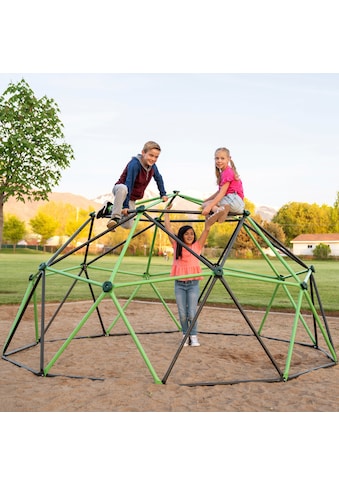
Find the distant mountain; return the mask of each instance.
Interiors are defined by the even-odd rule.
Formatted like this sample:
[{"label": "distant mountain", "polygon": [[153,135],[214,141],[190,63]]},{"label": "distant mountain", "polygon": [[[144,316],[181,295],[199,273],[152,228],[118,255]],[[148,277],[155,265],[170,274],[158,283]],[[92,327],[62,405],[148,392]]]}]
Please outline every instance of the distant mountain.
[{"label": "distant mountain", "polygon": [[258,206],[260,207],[256,207],[256,213],[260,215],[261,216],[263,220],[270,221],[271,221],[277,212],[274,208],[266,206]]},{"label": "distant mountain", "polygon": [[[4,208],[4,215],[15,215],[21,220],[27,222],[36,215],[37,210],[42,206],[43,206],[49,201],[19,202],[13,197],[11,197],[8,202],[5,203]],[[96,211],[100,208],[102,204],[92,200],[87,199],[82,196],[69,193],[62,193],[54,192],[49,195],[49,200],[58,203],[67,203],[80,209],[88,210],[89,212],[94,209]]]},{"label": "distant mountain", "polygon": [[[106,200],[113,201],[114,199],[112,193],[98,195],[95,199],[91,200],[79,195],[67,193],[52,192],[49,197],[49,201],[66,203],[70,204],[80,209],[91,211],[93,210],[98,211]],[[48,202],[48,201],[39,201],[23,203],[18,201],[12,196],[4,206],[4,215],[9,214],[17,216],[20,219],[27,222],[36,215],[37,210]],[[194,211],[199,210],[199,206],[193,202],[187,201],[177,196],[174,203],[173,209],[182,210],[190,210]],[[256,212],[265,220],[269,221],[273,218],[277,211],[273,208],[268,206],[260,206],[256,208]],[[158,196],[156,192],[146,189],[144,197],[145,200],[154,198]]]}]

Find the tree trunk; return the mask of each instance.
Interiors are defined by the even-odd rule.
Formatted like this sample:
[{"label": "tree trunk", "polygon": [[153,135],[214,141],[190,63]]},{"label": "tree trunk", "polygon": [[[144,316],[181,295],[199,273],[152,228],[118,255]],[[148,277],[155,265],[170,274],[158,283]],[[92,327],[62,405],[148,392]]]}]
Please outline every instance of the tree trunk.
[{"label": "tree trunk", "polygon": [[2,246],[3,231],[4,219],[4,214],[3,210],[4,204],[4,196],[3,192],[0,192],[0,250]]}]

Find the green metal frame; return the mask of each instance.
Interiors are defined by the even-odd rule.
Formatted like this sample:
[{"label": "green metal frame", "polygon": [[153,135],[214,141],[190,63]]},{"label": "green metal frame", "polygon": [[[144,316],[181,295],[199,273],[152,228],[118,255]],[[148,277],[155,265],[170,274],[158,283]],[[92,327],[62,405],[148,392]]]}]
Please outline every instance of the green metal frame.
[{"label": "green metal frame", "polygon": [[[15,318],[3,347],[2,358],[12,363],[26,368],[37,375],[52,376],[51,369],[93,314],[97,315],[101,328],[101,336],[110,336],[117,321],[121,319],[139,352],[156,384],[165,384],[178,358],[192,328],[203,308],[208,302],[208,298],[215,284],[222,284],[249,327],[251,336],[255,337],[263,349],[276,372],[276,376],[268,381],[286,381],[292,377],[297,377],[300,373],[290,376],[291,363],[298,325],[301,324],[310,342],[309,346],[324,353],[328,360],[321,368],[337,364],[337,358],[315,280],[313,266],[309,267],[292,253],[250,217],[250,213],[246,211],[240,215],[232,215],[227,219],[235,224],[235,228],[227,244],[217,262],[213,262],[202,255],[197,254],[182,243],[184,247],[199,259],[206,282],[200,296],[198,308],[184,339],[180,343],[163,377],[159,377],[144,349],[138,335],[126,313],[127,309],[137,296],[140,288],[148,284],[174,323],[174,331],[181,331],[180,324],[159,290],[157,284],[177,279],[166,273],[152,273],[152,256],[158,231],[163,231],[178,241],[176,236],[165,229],[162,219],[165,212],[185,214],[186,219],[177,222],[187,222],[187,214],[196,216],[191,222],[203,222],[199,217],[202,200],[183,195],[176,191],[169,195],[168,207],[178,196],[199,206],[196,211],[181,211],[164,209],[160,197],[138,202],[135,211],[130,211],[128,218],[134,218],[133,225],[124,241],[100,255],[92,257],[89,251],[91,245],[110,231],[107,230],[93,237],[93,230],[96,213],[90,213],[89,218],[47,262],[41,264],[36,274],[30,276],[28,286]],[[73,330],[63,341],[59,348],[47,363],[44,350],[49,329],[77,283],[88,285],[93,302]],[[263,335],[264,327],[278,294],[282,288],[294,312],[294,317],[284,369],[280,367],[272,355]],[[274,285],[273,293],[258,329],[256,329],[250,318],[232,290],[230,283],[233,278],[241,278],[248,281],[255,280]],[[266,262],[271,274],[267,275],[256,274],[227,266],[227,260],[240,231],[244,230],[248,235]],[[142,274],[136,273],[128,273],[135,280],[127,282],[120,281],[119,276],[125,272],[123,266],[124,258],[132,240],[150,228],[154,229],[151,247],[145,270]],[[70,286],[55,312],[47,323],[45,315],[45,298],[47,281],[52,276],[70,279]],[[33,303],[34,315],[35,340],[24,347],[12,349],[11,342],[30,303]],[[90,277],[91,268],[97,270],[104,275],[109,271],[98,264],[99,260],[118,247],[122,249],[107,279],[99,280]],[[39,369],[34,369],[14,360],[12,356],[40,344],[40,358]],[[106,329],[100,311],[100,303],[109,297],[118,313]],[[58,269],[58,263],[81,249],[85,249],[82,265],[65,269]],[[88,238],[86,242],[69,251],[65,250],[82,230],[88,227]],[[307,324],[302,311],[302,302],[306,302],[313,317],[313,332]],[[274,261],[263,252],[262,243],[271,249],[276,259],[284,270],[284,275],[280,274]],[[117,289],[129,286],[131,293],[123,305],[117,296]],[[222,382],[194,382],[186,385],[233,384],[240,381],[224,381]],[[322,334],[327,350],[319,349],[317,330]],[[289,260],[295,261],[301,269],[297,272],[289,265]],[[138,226],[139,221],[150,222],[146,229],[140,230]],[[37,302],[37,292],[41,290],[41,310]],[[95,296],[94,288],[99,288],[99,295]],[[291,293],[297,291],[297,298]]]}]

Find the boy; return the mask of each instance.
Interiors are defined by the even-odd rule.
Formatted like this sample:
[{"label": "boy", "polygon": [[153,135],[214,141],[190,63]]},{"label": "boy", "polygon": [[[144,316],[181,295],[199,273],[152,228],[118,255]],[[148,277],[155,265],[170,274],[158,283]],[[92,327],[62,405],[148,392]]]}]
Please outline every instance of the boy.
[{"label": "boy", "polygon": [[[135,201],[143,198],[145,190],[153,177],[156,182],[161,197],[163,201],[167,201],[168,199],[164,185],[163,179],[156,165],[155,165],[160,154],[161,150],[160,146],[154,141],[147,141],[142,149],[142,153],[132,158],[123,171],[113,188],[114,202],[112,207],[111,218],[107,225],[111,231],[120,221],[122,216],[128,216],[128,209],[135,210]],[[103,217],[107,206],[107,202],[99,211],[96,218]],[[131,228],[133,224],[133,217],[121,225],[126,228]]]}]

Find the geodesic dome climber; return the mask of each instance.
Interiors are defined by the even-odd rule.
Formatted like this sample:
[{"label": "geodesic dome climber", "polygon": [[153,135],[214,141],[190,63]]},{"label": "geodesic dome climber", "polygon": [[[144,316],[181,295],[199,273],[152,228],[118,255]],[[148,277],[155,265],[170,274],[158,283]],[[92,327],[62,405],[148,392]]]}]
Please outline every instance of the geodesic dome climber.
[{"label": "geodesic dome climber", "polygon": [[[246,210],[243,214],[231,214],[223,224],[230,224],[230,235],[216,257],[212,258],[196,254],[173,234],[168,232],[163,223],[163,214],[169,211],[172,224],[189,223],[198,225],[205,222],[201,215],[202,201],[173,191],[165,205],[159,198],[140,201],[127,217],[134,220],[133,227],[126,233],[117,227],[115,232],[123,237],[114,247],[107,247],[99,254],[93,254],[91,248],[107,234],[109,229],[94,235],[96,213],[91,213],[87,221],[45,262],[41,263],[36,273],[30,275],[27,289],[3,347],[2,358],[39,376],[60,376],[99,379],[114,375],[134,366],[140,370],[140,356],[156,384],[166,384],[170,376],[179,384],[192,386],[201,385],[232,384],[251,381],[275,382],[288,380],[309,371],[335,365],[337,357],[315,279],[313,266],[308,266],[256,222]],[[197,311],[186,334],[186,338],[199,317],[199,333],[206,339],[198,351],[185,352],[179,323],[175,313],[175,303],[167,300],[163,295],[164,288],[173,285],[175,277],[170,276],[171,263],[165,263],[154,256],[154,246],[158,234],[172,237],[200,260],[204,279]],[[229,258],[235,243],[243,232],[253,241],[267,269],[261,275],[251,271],[250,262]],[[128,247],[146,231],[151,231],[151,245],[145,266],[137,261],[132,270],[124,264]],[[269,288],[269,299],[258,323],[247,305],[246,297],[258,287],[258,281],[262,288]],[[147,325],[139,325],[138,314],[133,307],[141,298],[146,287],[149,305],[156,300],[160,309]],[[90,365],[90,371],[83,375],[83,369],[77,369],[76,352],[86,352],[90,361],[91,348],[98,345],[104,341],[104,347],[100,354],[103,360]],[[54,304],[52,316],[47,316],[46,308],[50,289],[66,281],[64,298]],[[289,311],[284,313],[278,326],[271,318],[276,304],[283,300],[289,304]],[[227,358],[231,357],[239,362],[239,372],[236,376],[227,374]],[[221,359],[225,362],[224,375],[213,375],[213,359]],[[213,318],[213,301],[222,305],[224,319],[216,323]],[[157,338],[168,339],[167,355],[158,355],[157,350]],[[88,232],[87,240],[78,246],[69,249],[77,236],[84,228]],[[127,352],[120,348],[120,339],[128,339],[128,354],[124,367],[118,367]],[[247,359],[243,369],[244,355],[250,356],[253,348],[260,351],[260,362]],[[175,210],[175,201],[190,202],[193,210]],[[201,364],[202,354],[212,362],[206,374]],[[109,320],[104,316],[103,305],[109,308]],[[273,257],[266,254],[263,247],[271,249]],[[78,256],[76,264],[71,256]],[[74,368],[74,373],[69,373],[70,366]],[[219,297],[212,300],[216,291]],[[179,372],[185,367],[185,375]],[[171,203],[173,210],[166,209]]]}]

